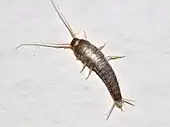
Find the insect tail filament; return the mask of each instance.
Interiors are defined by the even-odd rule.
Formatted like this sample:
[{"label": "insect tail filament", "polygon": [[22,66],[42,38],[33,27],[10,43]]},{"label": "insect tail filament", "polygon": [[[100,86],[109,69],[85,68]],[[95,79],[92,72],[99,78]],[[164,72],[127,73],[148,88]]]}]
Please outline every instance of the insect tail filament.
[{"label": "insect tail filament", "polygon": [[108,113],[107,117],[106,115],[106,120],[108,120],[115,106],[116,106],[122,110],[120,111],[124,111],[123,108],[122,104],[126,103],[132,106],[136,106],[134,104],[129,101],[133,101],[134,100],[124,99],[124,98],[120,101],[115,101],[112,106]]},{"label": "insect tail filament", "polygon": [[109,111],[107,117],[106,115],[106,120],[108,120],[115,106],[115,104],[114,102],[110,110]]}]

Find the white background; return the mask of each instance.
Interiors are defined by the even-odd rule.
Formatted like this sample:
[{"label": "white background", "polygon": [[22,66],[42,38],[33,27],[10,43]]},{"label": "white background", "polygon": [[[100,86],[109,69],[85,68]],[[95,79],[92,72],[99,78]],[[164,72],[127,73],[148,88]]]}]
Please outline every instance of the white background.
[{"label": "white background", "polygon": [[102,51],[107,55],[125,55],[126,58],[110,62],[118,78],[123,97],[135,100],[135,107],[126,105],[124,113],[115,108],[109,120],[104,119],[113,102],[103,82],[93,72],[88,80],[84,80],[88,73],[88,68],[81,74],[79,73],[82,67],[82,63],[76,60],[72,51],[68,50],[37,47],[23,47],[16,51],[15,48],[19,45],[25,43],[31,43],[35,41],[50,41],[58,43],[70,43],[71,38],[68,32],[56,14],[49,0],[1,0],[0,3],[0,127],[84,127],[165,127],[169,126],[170,100],[170,66],[170,4],[169,0],[86,0],[55,0],[55,3],[59,6],[75,32],[79,32],[82,28],[87,32],[88,38],[91,42],[98,47],[104,44],[104,40],[108,40],[106,46]]}]

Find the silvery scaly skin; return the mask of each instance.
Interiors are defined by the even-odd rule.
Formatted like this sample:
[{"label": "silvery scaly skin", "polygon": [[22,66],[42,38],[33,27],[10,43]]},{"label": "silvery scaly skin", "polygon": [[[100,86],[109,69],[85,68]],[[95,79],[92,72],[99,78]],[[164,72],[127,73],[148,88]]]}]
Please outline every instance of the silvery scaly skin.
[{"label": "silvery scaly skin", "polygon": [[114,107],[115,106],[116,106],[122,110],[122,106],[123,102],[125,102],[129,104],[133,105],[133,104],[126,101],[122,99],[122,97],[120,89],[117,78],[113,70],[108,61],[102,52],[96,46],[92,45],[89,41],[82,39],[74,38],[71,43],[71,46],[74,53],[78,60],[79,60],[86,66],[91,70],[95,72],[102,80],[106,86],[109,92],[115,103],[113,105],[107,117],[107,119],[108,119]]},{"label": "silvery scaly skin", "polygon": [[111,60],[122,58],[125,56],[109,56],[105,57],[101,50],[105,45],[101,46],[98,48],[89,42],[87,39],[85,32],[84,33],[84,39],[80,39],[74,34],[72,29],[71,28],[71,27],[58,7],[56,7],[53,1],[54,0],[51,0],[51,2],[58,15],[62,21],[65,26],[68,30],[73,38],[70,44],[66,44],[46,43],[38,43],[26,44],[22,44],[17,47],[17,49],[23,46],[39,46],[55,48],[63,48],[72,49],[77,59],[81,61],[83,64],[84,65],[81,71],[82,72],[85,68],[86,66],[90,69],[89,74],[86,79],[90,76],[91,72],[93,71],[99,76],[106,86],[114,102],[106,118],[107,119],[108,119],[112,112],[115,106],[116,106],[122,110],[123,110],[123,103],[126,103],[131,105],[134,106],[133,104],[129,102],[130,100],[122,98],[122,97],[118,81],[116,76],[113,70],[108,61]]},{"label": "silvery scaly skin", "polygon": [[116,76],[113,70],[108,61],[105,57],[103,53],[95,46],[91,44],[86,40],[75,38],[74,38],[71,43],[72,49],[74,53],[78,60],[80,60],[84,65],[85,63],[87,67],[92,69],[92,71],[96,72],[96,73],[102,80],[107,87],[114,101],[118,101],[118,102],[122,100],[122,98],[120,90]]}]

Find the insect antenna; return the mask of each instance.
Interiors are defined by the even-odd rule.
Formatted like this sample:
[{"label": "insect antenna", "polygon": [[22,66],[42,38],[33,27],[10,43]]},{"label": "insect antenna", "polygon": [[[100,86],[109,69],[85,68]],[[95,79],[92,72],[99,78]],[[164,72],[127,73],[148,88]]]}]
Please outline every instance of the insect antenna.
[{"label": "insect antenna", "polygon": [[71,45],[69,44],[61,44],[47,43],[42,43],[44,44],[40,43],[33,43],[31,44],[22,44],[17,47],[16,46],[16,50],[24,46],[40,46],[45,47],[58,48],[71,48]]},{"label": "insect antenna", "polygon": [[60,10],[58,6],[56,6],[53,0],[50,0],[55,10],[62,21],[65,26],[68,30],[73,38],[75,38],[76,37],[71,27],[66,19],[63,14]]}]

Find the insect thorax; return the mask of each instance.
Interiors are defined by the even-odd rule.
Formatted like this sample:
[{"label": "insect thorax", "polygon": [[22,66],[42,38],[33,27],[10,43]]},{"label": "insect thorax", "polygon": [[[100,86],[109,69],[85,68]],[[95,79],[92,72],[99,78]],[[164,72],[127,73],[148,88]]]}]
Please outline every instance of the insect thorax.
[{"label": "insect thorax", "polygon": [[74,51],[75,56],[79,59],[80,56],[85,55],[83,54],[86,49],[87,49],[90,44],[88,41],[82,39],[74,38],[71,43],[72,50]]}]

